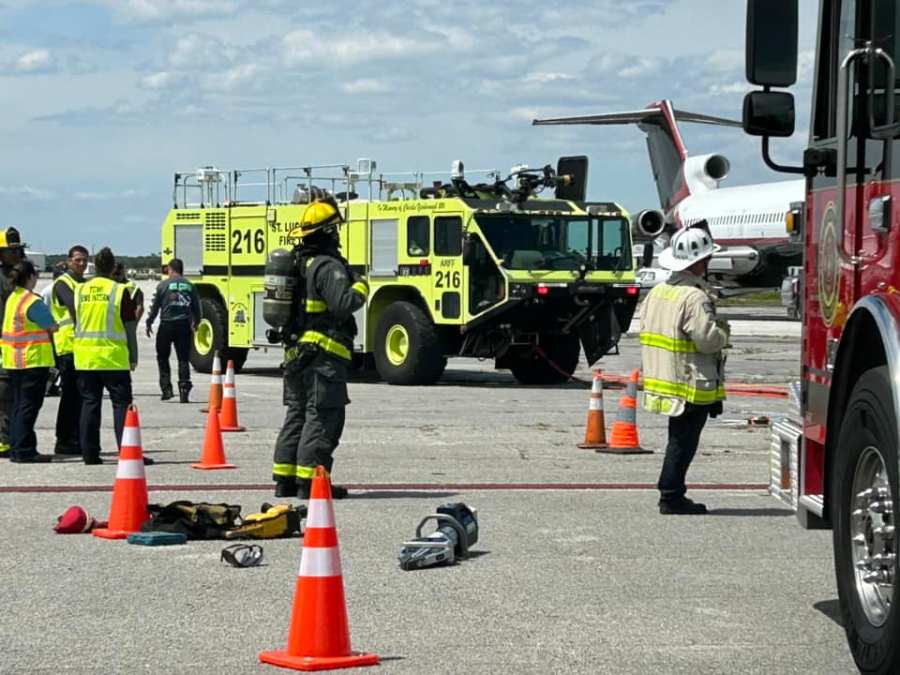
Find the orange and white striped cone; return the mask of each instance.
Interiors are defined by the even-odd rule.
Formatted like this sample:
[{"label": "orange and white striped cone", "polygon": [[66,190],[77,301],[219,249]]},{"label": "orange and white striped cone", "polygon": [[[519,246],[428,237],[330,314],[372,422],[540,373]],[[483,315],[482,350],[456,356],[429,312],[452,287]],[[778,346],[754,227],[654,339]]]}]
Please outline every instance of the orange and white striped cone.
[{"label": "orange and white striped cone", "polygon": [[595,450],[600,453],[623,454],[652,454],[652,452],[641,447],[638,436],[637,419],[636,413],[637,407],[637,389],[640,376],[640,369],[635,369],[630,374],[625,394],[620,398],[617,418],[611,429],[608,448]]},{"label": "orange and white striped cone", "polygon": [[222,432],[241,432],[246,431],[245,427],[239,425],[238,421],[236,389],[235,382],[235,374],[233,361],[229,360],[227,366],[224,383],[222,404],[219,416],[220,427]]},{"label": "orange and white striped cone", "polygon": [[605,426],[605,416],[603,400],[603,391],[602,370],[596,369],[593,374],[592,390],[590,398],[587,423],[584,442],[576,447],[583,449],[603,449],[608,447]]},{"label": "orange and white striped cone", "polygon": [[203,409],[202,412],[207,412],[211,406],[218,411],[221,409],[223,394],[223,386],[221,364],[219,353],[216,352],[214,358],[211,377],[211,381],[208,399],[207,408]]},{"label": "orange and white striped cone", "polygon": [[190,465],[195,469],[207,470],[224,469],[230,469],[235,468],[234,464],[227,463],[225,456],[218,415],[214,409],[209,409],[203,447],[200,462]]},{"label": "orange and white striped cone", "polygon": [[148,495],[143,458],[139,420],[136,407],[132,405],[128,409],[124,426],[110,511],[107,527],[92,530],[92,534],[96,537],[108,539],[125,539],[131,533],[138,532],[145,521],[149,520],[148,503]]},{"label": "orange and white striped cone", "polygon": [[286,650],[260,652],[259,657],[260,662],[296,670],[311,671],[374,665],[379,663],[378,654],[351,652],[350,640],[340,558],[329,476],[321,465],[316,470],[312,483],[305,530]]}]

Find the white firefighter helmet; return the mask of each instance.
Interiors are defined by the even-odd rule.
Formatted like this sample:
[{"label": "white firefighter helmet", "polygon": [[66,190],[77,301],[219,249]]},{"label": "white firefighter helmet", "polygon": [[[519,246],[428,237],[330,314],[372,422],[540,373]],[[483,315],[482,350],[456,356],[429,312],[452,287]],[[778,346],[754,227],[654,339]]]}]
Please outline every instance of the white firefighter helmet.
[{"label": "white firefighter helmet", "polygon": [[675,233],[671,239],[670,246],[659,255],[659,263],[661,267],[675,272],[685,270],[697,262],[710,257],[721,248],[714,243],[710,234],[704,228],[684,228]]}]

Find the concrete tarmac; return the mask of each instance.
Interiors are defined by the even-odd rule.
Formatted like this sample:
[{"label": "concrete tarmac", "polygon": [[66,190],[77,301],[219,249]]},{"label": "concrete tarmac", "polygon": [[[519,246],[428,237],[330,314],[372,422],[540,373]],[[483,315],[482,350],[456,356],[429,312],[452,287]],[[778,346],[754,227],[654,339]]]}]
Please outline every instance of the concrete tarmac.
[{"label": "concrete tarmac", "polygon": [[[789,511],[766,494],[769,431],[742,425],[750,415],[782,416],[791,408],[787,399],[731,398],[722,419],[710,422],[688,480],[710,488],[692,492],[712,509],[703,517],[664,517],[657,514],[655,485],[665,437],[665,419],[639,413],[641,442],[655,454],[623,457],[581,451],[589,389],[578,382],[559,387],[524,387],[488,362],[453,360],[441,382],[432,387],[392,387],[363,376],[351,383],[346,433],[337,454],[335,481],[358,486],[351,499],[335,503],[353,648],[381,654],[379,671],[395,673],[855,673],[838,618],[829,533],[802,531]],[[265,565],[252,569],[234,569],[218,561],[223,542],[193,542],[177,547],[149,548],[51,532],[57,515],[73,503],[105,518],[115,471],[115,447],[109,407],[104,410],[105,465],[87,468],[73,458],[47,465],[0,464],[0,580],[0,673],[263,673],[273,669],[257,664],[257,652],[285,646],[300,552],[300,540],[264,541]],[[192,470],[203,442],[208,377],[196,375],[191,405],[159,401],[153,341],[141,338],[141,363],[134,376],[145,453],[158,463],[147,469],[151,503],[180,499],[235,503],[252,513],[269,500],[272,447],[283,415],[278,352],[252,354],[237,384],[240,420],[248,432],[224,435],[226,454],[236,470],[210,472]],[[799,323],[766,320],[741,307],[727,366],[732,380],[784,385],[799,369]],[[450,568],[402,572],[396,555],[422,518],[447,501],[463,501],[478,509],[481,533],[474,557]],[[621,354],[603,358],[601,367],[620,375],[640,365],[636,335],[622,340]],[[40,450],[50,452],[58,399],[47,399],[38,424]],[[621,391],[605,391],[605,413],[611,425]],[[589,380],[590,368],[582,363],[577,376]]]}]

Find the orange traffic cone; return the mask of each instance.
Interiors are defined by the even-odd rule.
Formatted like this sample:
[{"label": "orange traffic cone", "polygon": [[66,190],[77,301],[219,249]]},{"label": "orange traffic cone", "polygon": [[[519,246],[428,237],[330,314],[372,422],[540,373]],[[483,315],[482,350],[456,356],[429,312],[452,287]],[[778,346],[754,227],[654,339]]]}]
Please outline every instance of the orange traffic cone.
[{"label": "orange traffic cone", "polygon": [[229,360],[227,366],[224,383],[222,404],[220,414],[220,426],[222,432],[242,432],[246,430],[245,427],[239,425],[238,420],[236,391],[235,384],[235,374],[233,361]]},{"label": "orange traffic cone", "polygon": [[228,469],[235,468],[235,465],[226,462],[218,416],[214,408],[210,407],[208,414],[208,418],[200,463],[192,464],[192,468],[204,470],[221,469]]},{"label": "orange traffic cone", "polygon": [[603,449],[608,447],[605,428],[605,417],[603,401],[603,390],[602,371],[598,369],[593,372],[592,389],[589,404],[588,417],[584,442],[576,446],[583,449]]},{"label": "orange traffic cone", "polygon": [[652,454],[651,451],[643,449],[640,445],[636,420],[637,396],[637,387],[640,374],[640,370],[636,369],[631,372],[625,394],[620,398],[617,418],[611,429],[609,447],[605,449],[598,449],[597,452],[619,454]]},{"label": "orange traffic cone", "polygon": [[220,356],[216,351],[214,358],[211,377],[211,382],[209,391],[207,408],[201,411],[207,413],[210,406],[218,411],[222,407],[223,387]]},{"label": "orange traffic cone", "polygon": [[92,534],[97,537],[108,539],[126,539],[129,533],[139,532],[142,524],[149,519],[148,504],[148,495],[143,458],[139,420],[136,408],[132,405],[128,409],[124,426],[109,518],[107,527],[93,530]]},{"label": "orange traffic cone", "polygon": [[286,650],[260,652],[259,657],[261,662],[295,670],[310,671],[352,667],[379,664],[379,655],[351,651],[338,541],[335,525],[330,483],[327,472],[320,466],[316,470],[311,489],[306,527],[302,547],[299,573],[297,579]]}]

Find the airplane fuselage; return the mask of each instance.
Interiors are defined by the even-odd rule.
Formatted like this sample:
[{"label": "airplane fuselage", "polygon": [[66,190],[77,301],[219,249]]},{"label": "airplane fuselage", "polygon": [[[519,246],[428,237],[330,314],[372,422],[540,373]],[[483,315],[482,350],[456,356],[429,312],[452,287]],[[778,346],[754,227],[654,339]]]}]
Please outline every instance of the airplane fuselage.
[{"label": "airplane fuselage", "polygon": [[689,195],[676,205],[672,214],[677,227],[689,226],[706,219],[714,241],[723,248],[715,254],[710,266],[710,273],[725,283],[759,286],[779,286],[789,266],[800,265],[801,247],[799,243],[792,243],[785,228],[785,218],[793,203],[802,202],[804,198],[805,180],[790,181],[721,188]]}]

